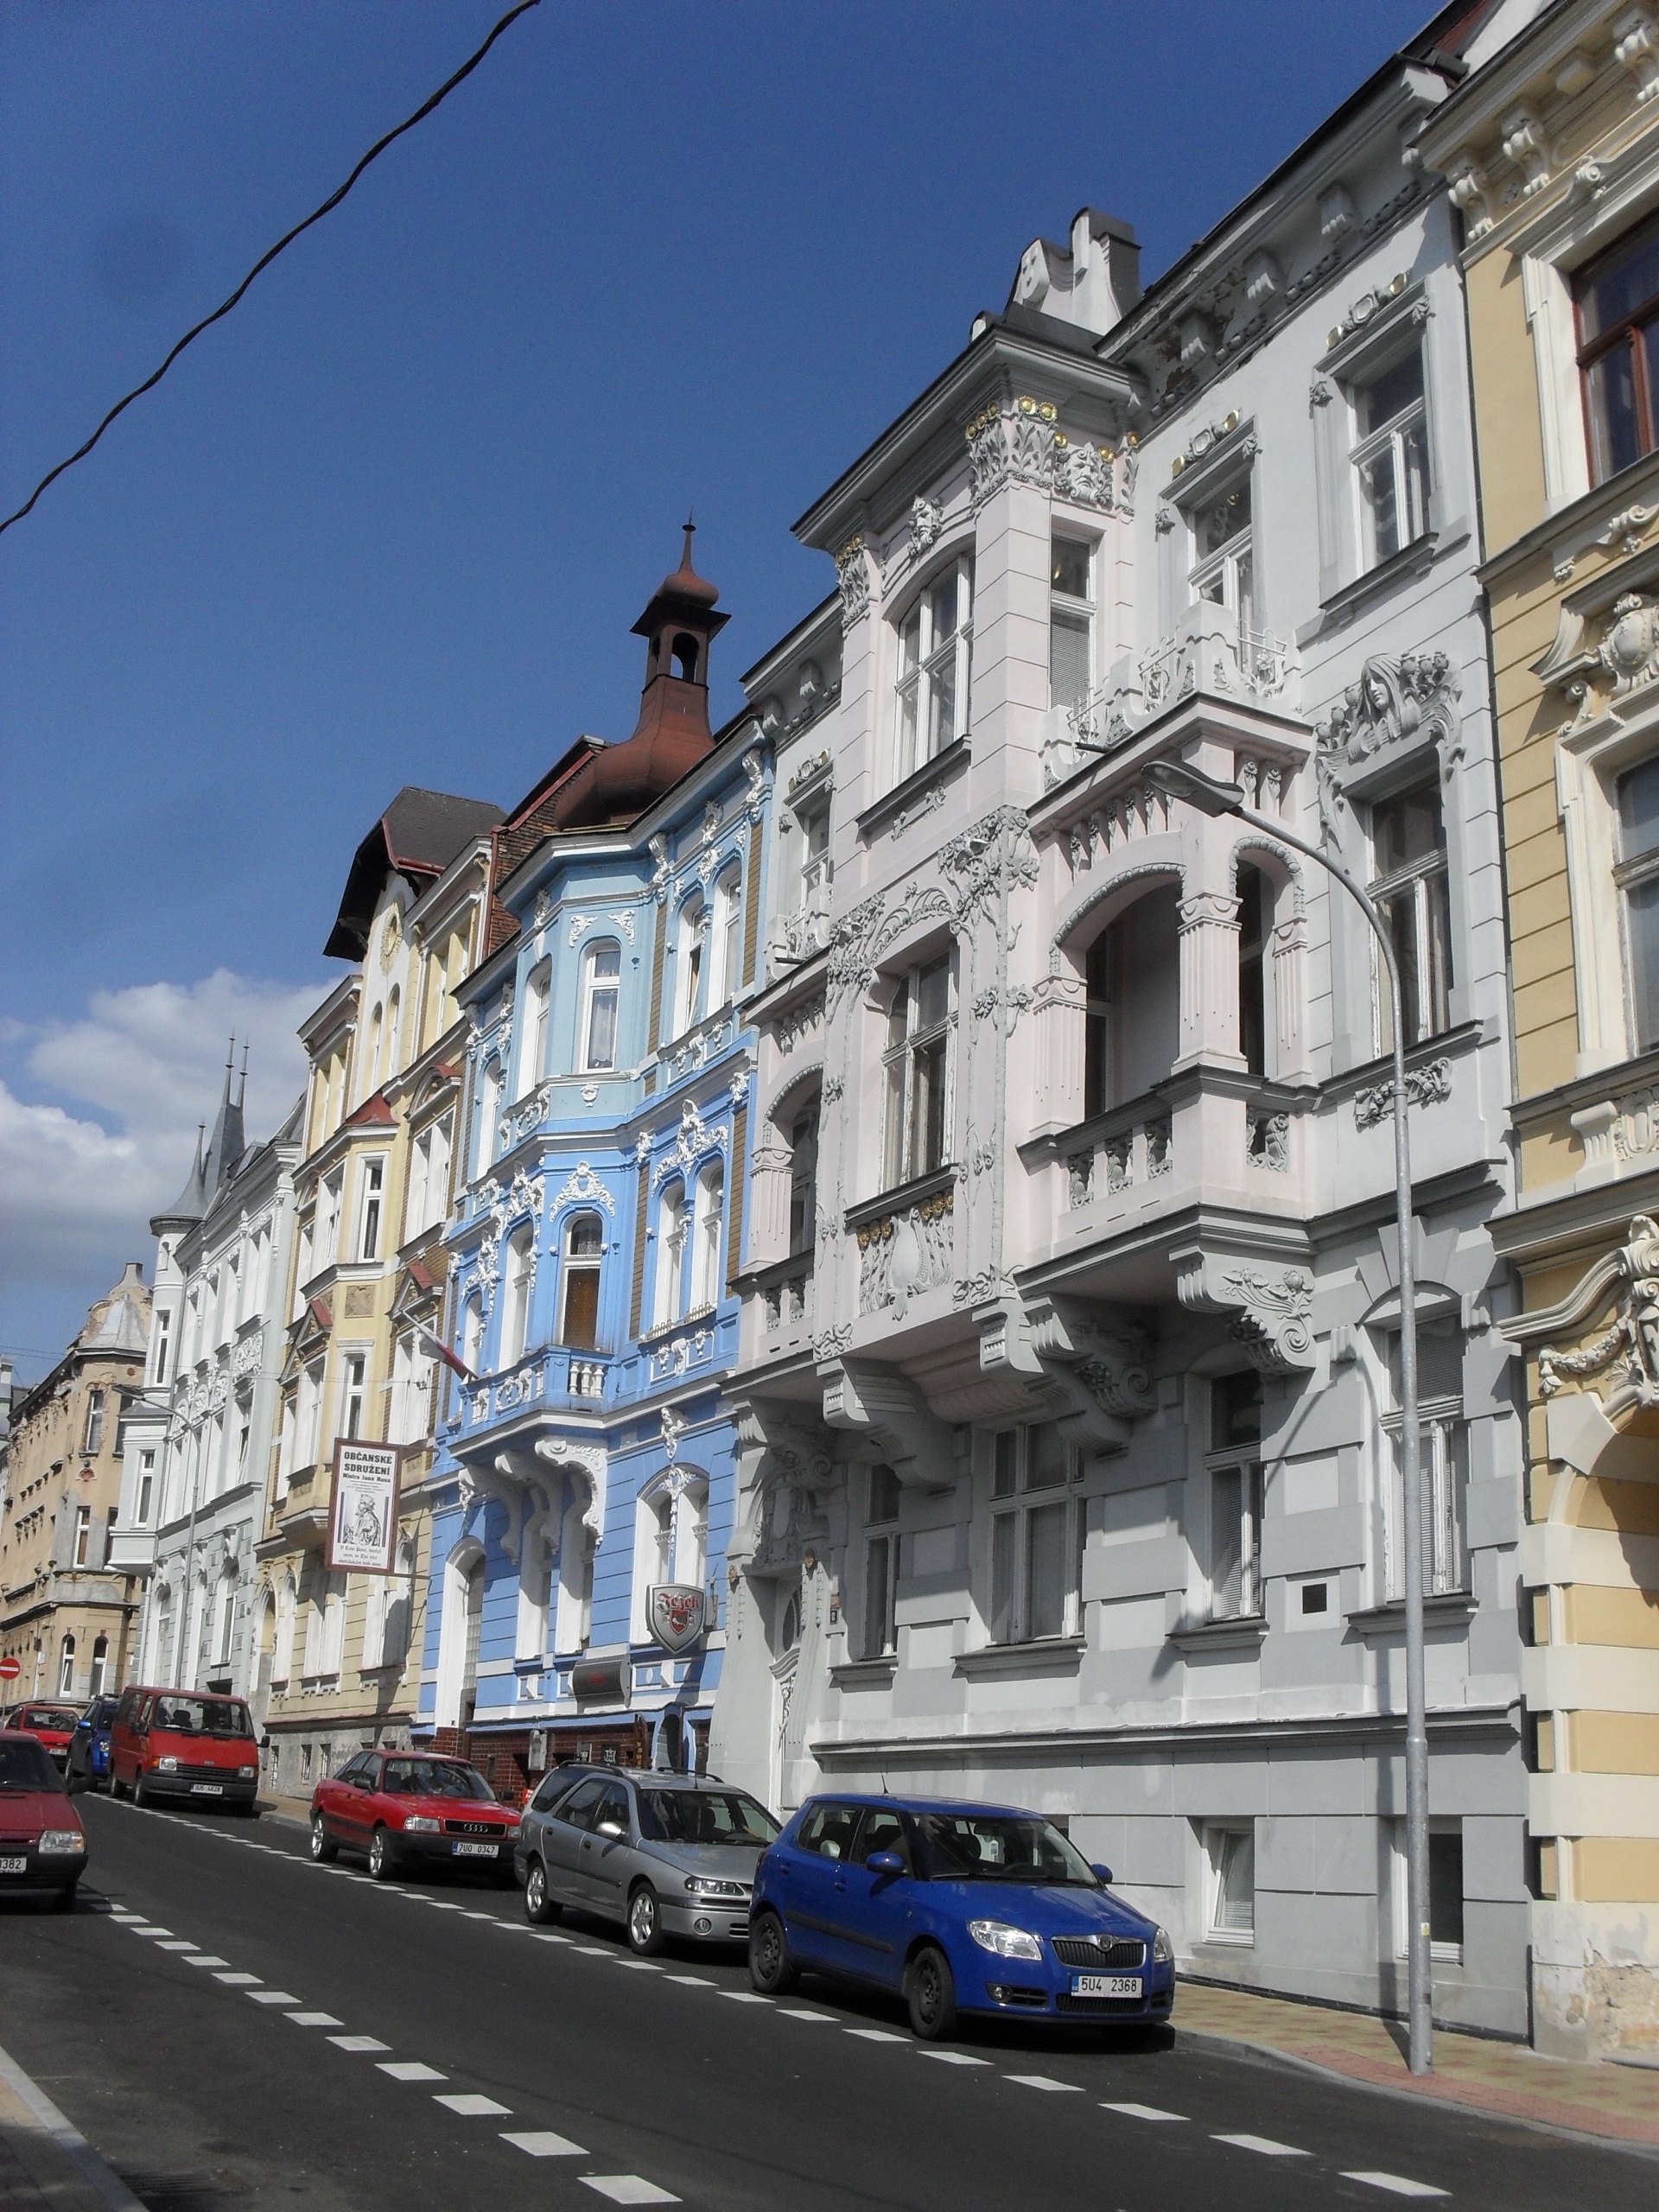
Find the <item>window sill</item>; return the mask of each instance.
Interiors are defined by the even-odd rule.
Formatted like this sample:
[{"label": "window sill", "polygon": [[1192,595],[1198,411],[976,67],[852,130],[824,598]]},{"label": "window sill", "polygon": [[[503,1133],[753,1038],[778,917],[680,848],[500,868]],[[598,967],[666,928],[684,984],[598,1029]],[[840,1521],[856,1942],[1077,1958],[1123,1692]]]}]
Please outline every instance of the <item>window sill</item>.
[{"label": "window sill", "polygon": [[1207,1932],[1196,1949],[1221,1948],[1230,1950],[1250,1950],[1255,1948],[1255,1935],[1222,1930],[1211,1930]]},{"label": "window sill", "polygon": [[1255,1615],[1224,1618],[1190,1624],[1173,1630],[1167,1640],[1179,1649],[1189,1650],[1230,1648],[1259,1649],[1268,1626],[1264,1616]]},{"label": "window sill", "polygon": [[967,1678],[1077,1673],[1085,1644],[1082,1635],[1005,1644],[995,1644],[956,1656],[953,1670],[959,1676]]},{"label": "window sill", "polygon": [[896,1653],[880,1657],[846,1662],[830,1668],[829,1675],[831,1686],[837,1688],[890,1688],[896,1674],[898,1662]]},{"label": "window sill", "polygon": [[933,1195],[955,1186],[959,1170],[953,1162],[885,1191],[846,1210],[843,1218],[846,1229],[854,1230],[866,1223],[900,1212]]},{"label": "window sill", "polygon": [[[1405,1622],[1405,1599],[1396,1599],[1347,1615],[1347,1624],[1363,1635],[1402,1633]],[[1426,1624],[1465,1624],[1474,1616],[1477,1603],[1471,1592],[1426,1593],[1422,1604]]]},{"label": "window sill", "polygon": [[[923,764],[855,818],[860,838],[870,840],[884,825],[906,810],[970,758],[970,741],[966,734]],[[895,832],[910,825],[907,821],[895,823]],[[929,809],[941,803],[938,798],[928,801]]]}]

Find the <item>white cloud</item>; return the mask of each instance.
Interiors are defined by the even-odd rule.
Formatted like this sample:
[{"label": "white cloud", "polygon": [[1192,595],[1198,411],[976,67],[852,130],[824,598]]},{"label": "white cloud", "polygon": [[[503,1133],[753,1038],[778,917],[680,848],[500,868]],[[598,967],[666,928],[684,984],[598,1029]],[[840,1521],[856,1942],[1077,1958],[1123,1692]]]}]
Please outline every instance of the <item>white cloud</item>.
[{"label": "white cloud", "polygon": [[238,1077],[245,1040],[250,1048],[245,1128],[251,1143],[270,1135],[300,1093],[306,1069],[296,1028],[330,988],[326,982],[298,987],[242,977],[222,969],[191,985],[158,983],[94,995],[83,1019],[34,1030],[10,1024],[7,1042],[24,1045],[29,1090],[48,1095],[34,1102],[0,1083],[0,1296],[15,1316],[28,1315],[28,1341],[45,1347],[67,1339],[85,1308],[108,1289],[126,1258],[143,1258],[148,1277],[154,1252],[148,1218],[178,1194],[191,1166],[198,1123],[217,1115],[229,1035],[236,1033]]}]

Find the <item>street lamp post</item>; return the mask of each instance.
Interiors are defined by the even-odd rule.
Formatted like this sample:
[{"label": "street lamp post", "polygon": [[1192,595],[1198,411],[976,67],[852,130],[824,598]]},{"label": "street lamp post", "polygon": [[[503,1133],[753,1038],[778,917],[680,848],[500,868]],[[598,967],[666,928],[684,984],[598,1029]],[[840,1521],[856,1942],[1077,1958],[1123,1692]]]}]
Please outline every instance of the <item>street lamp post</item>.
[{"label": "street lamp post", "polygon": [[1402,991],[1395,950],[1375,904],[1344,868],[1317,847],[1247,808],[1243,788],[1212,778],[1185,763],[1164,760],[1147,764],[1145,780],[1170,797],[1183,798],[1211,817],[1236,815],[1316,862],[1348,891],[1363,913],[1380,947],[1390,996],[1401,1338],[1402,1458],[1406,1647],[1406,1760],[1409,2067],[1414,2075],[1427,2074],[1433,2066],[1427,1808],[1428,1789],[1424,1644],[1424,1516],[1421,1494],[1413,1214],[1405,1071]]}]

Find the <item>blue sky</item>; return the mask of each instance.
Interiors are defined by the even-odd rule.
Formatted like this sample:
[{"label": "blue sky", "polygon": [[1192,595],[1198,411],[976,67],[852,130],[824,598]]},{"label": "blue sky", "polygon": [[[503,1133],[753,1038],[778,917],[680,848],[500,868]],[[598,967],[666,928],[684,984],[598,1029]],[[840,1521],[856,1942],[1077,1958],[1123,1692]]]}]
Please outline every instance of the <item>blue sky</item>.
[{"label": "blue sky", "polygon": [[[830,588],[827,564],[794,544],[787,524],[963,344],[975,309],[1002,303],[1022,246],[1090,202],[1136,224],[1148,277],[1167,265],[1427,17],[1425,0],[1259,0],[1235,4],[565,5],[543,0],[438,114],[398,144],[0,545],[0,696],[7,833],[0,906],[0,1342],[38,1374],[128,1256],[149,1256],[144,1216],[182,1180],[194,1122],[212,1108],[227,1027],[254,1037],[253,1119],[267,1128],[298,1082],[296,1010],[332,979],[321,951],[352,849],[396,788],[411,781],[510,802],[578,731],[626,734],[640,679],[632,622],[677,550],[677,523],[696,506],[698,559],[734,617],[717,649],[715,714],[738,704],[736,676]],[[426,0],[10,0],[0,30],[0,497],[7,512],[200,314],[476,45],[501,7]]]}]

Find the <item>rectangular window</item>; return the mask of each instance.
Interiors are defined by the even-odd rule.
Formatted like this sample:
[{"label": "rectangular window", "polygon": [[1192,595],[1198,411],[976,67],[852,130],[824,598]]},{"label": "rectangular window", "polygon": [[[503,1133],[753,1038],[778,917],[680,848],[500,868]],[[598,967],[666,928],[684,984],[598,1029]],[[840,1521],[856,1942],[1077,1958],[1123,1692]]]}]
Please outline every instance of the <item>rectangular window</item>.
[{"label": "rectangular window", "polygon": [[603,1224],[597,1214],[580,1214],[569,1220],[564,1233],[564,1269],[561,1342],[570,1349],[591,1351],[597,1348],[600,1284],[604,1243]]},{"label": "rectangular window", "polygon": [[791,1133],[790,1250],[791,1255],[812,1251],[816,1242],[817,1157],[820,1100],[815,1096],[809,1109],[795,1120]]},{"label": "rectangular window", "polygon": [[1656,385],[1659,383],[1659,224],[1650,223],[1589,264],[1575,279],[1579,354],[1592,481],[1599,484],[1654,449],[1656,442]]},{"label": "rectangular window", "polygon": [[139,1473],[135,1516],[137,1524],[143,1528],[149,1524],[153,1503],[156,1453],[152,1449],[140,1452]]},{"label": "rectangular window", "polygon": [[[1395,796],[1375,803],[1370,810],[1372,880],[1368,889],[1388,931],[1400,972],[1402,1007],[1408,1047],[1444,1031],[1450,1024],[1449,994],[1452,981],[1446,847],[1439,788],[1433,776]],[[1392,1050],[1390,1009],[1383,977],[1378,976],[1378,1050]]]},{"label": "rectangular window", "polygon": [[583,1065],[588,1071],[604,1071],[614,1069],[620,967],[620,945],[613,940],[594,945],[588,955],[586,965],[586,1002],[582,1019],[584,1044]]},{"label": "rectangular window", "polygon": [[339,1415],[335,1433],[349,1440],[357,1439],[362,1433],[365,1396],[366,1354],[346,1354],[341,1360]]},{"label": "rectangular window", "polygon": [[967,728],[971,665],[972,558],[963,555],[920,594],[899,627],[895,780],[900,781],[956,741]]},{"label": "rectangular window", "polygon": [[1050,623],[1051,706],[1065,709],[1077,706],[1088,696],[1092,685],[1093,632],[1092,550],[1088,544],[1056,535],[1051,541],[1051,600]]},{"label": "rectangular window", "polygon": [[1249,1618],[1262,1612],[1260,1554],[1263,1486],[1262,1465],[1255,1450],[1261,1437],[1261,1377],[1253,1369],[1217,1378],[1211,1386],[1209,1475],[1209,1567],[1210,1617],[1213,1619]]},{"label": "rectangular window", "polygon": [[359,1210],[359,1259],[365,1262],[378,1258],[385,1187],[385,1160],[378,1157],[366,1160],[363,1164]]},{"label": "rectangular window", "polygon": [[94,1389],[88,1393],[82,1450],[86,1455],[95,1456],[101,1450],[105,1424],[105,1394],[102,1389]]},{"label": "rectangular window", "polygon": [[1205,1933],[1208,1941],[1244,1945],[1254,1943],[1255,1880],[1253,1827],[1210,1826],[1205,1832],[1209,1894]]},{"label": "rectangular window", "polygon": [[[1462,1335],[1454,1320],[1449,1319],[1419,1319],[1417,1336],[1421,1490],[1425,1510],[1423,1572],[1426,1595],[1457,1594],[1467,1587],[1467,1563],[1465,1542],[1467,1477],[1466,1431],[1463,1419]],[[1401,1338],[1397,1331],[1388,1340],[1391,1411],[1382,1419],[1389,1457],[1386,1593],[1390,1600],[1404,1598],[1404,1503],[1401,1414]]]},{"label": "rectangular window", "polygon": [[1631,1025],[1637,1051],[1646,1052],[1659,1043],[1659,757],[1624,773],[1618,780],[1618,855],[1614,871],[1623,908],[1624,938]]},{"label": "rectangular window", "polygon": [[946,1162],[950,996],[950,960],[947,955],[913,969],[892,988],[885,1066],[886,1083],[885,1184],[889,1189],[940,1167]]},{"label": "rectangular window", "polygon": [[81,1504],[76,1508],[75,1516],[73,1563],[77,1568],[87,1566],[91,1542],[92,1510],[90,1504]]},{"label": "rectangular window", "polygon": [[343,1183],[343,1170],[339,1170],[321,1182],[319,1191],[317,1214],[316,1259],[319,1270],[332,1266],[337,1260]]},{"label": "rectangular window", "polygon": [[[1428,1843],[1429,1922],[1431,1960],[1437,1964],[1460,1964],[1463,1957],[1465,1908],[1464,1857],[1460,1820],[1437,1816],[1431,1820]],[[1409,1929],[1407,1830],[1403,1819],[1392,1821],[1395,1948],[1399,1957],[1407,1955]]]},{"label": "rectangular window", "polygon": [[1189,578],[1192,604],[1209,603],[1226,607],[1235,614],[1242,628],[1249,629],[1255,625],[1254,571],[1251,482],[1247,474],[1187,516],[1193,557]]},{"label": "rectangular window", "polygon": [[1070,1496],[1071,1454],[1052,1424],[998,1433],[992,1440],[991,1497],[990,1635],[992,1643],[1019,1643],[1075,1634],[1080,1624],[1078,1589],[1083,1503]]},{"label": "rectangular window", "polygon": [[296,1391],[296,1435],[295,1465],[296,1471],[314,1465],[318,1458],[323,1368],[323,1363],[319,1361],[302,1370]]},{"label": "rectangular window", "polygon": [[810,804],[794,809],[800,832],[801,868],[799,904],[803,910],[826,911],[830,870],[830,807],[827,794]]},{"label": "rectangular window", "polygon": [[869,1470],[867,1503],[862,1657],[874,1660],[896,1650],[895,1601],[899,1539],[896,1526],[899,1516],[900,1485],[890,1465],[879,1465]]},{"label": "rectangular window", "polygon": [[1358,488],[1363,566],[1369,568],[1384,562],[1427,531],[1429,525],[1429,476],[1422,352],[1417,346],[1354,391],[1353,398],[1357,438],[1351,456]]},{"label": "rectangular window", "polygon": [[159,1387],[168,1381],[173,1315],[170,1308],[157,1308],[155,1317],[152,1353],[152,1382]]},{"label": "rectangular window", "polygon": [[521,1096],[534,1089],[545,1070],[550,1001],[550,963],[543,961],[527,978],[518,1091]]}]

